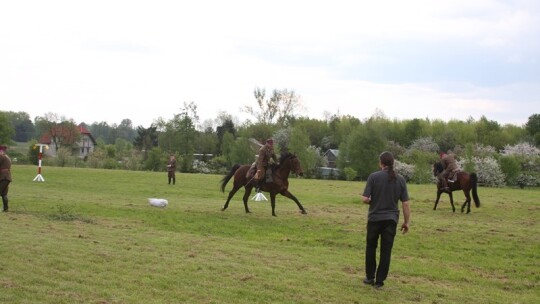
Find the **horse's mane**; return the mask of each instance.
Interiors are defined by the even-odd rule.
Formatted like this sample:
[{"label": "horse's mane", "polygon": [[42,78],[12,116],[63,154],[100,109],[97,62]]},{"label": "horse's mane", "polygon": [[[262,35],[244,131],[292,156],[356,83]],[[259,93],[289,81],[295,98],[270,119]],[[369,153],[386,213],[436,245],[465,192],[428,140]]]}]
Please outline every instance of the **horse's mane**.
[{"label": "horse's mane", "polygon": [[441,162],[439,161],[438,161],[434,163],[434,167],[437,173],[439,173],[443,171],[443,167]]},{"label": "horse's mane", "polygon": [[292,153],[288,152],[284,152],[280,154],[279,164],[281,164],[286,160],[289,158],[293,158],[297,156],[296,155]]}]

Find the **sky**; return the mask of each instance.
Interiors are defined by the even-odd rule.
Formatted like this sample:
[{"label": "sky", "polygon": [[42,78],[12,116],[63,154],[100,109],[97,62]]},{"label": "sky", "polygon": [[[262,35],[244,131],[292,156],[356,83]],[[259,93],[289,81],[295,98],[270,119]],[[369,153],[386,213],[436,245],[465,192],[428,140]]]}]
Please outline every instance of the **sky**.
[{"label": "sky", "polygon": [[32,1],[3,1],[0,5],[0,111],[27,112],[31,118],[53,112],[75,122],[119,124],[124,119],[131,119],[134,126],[148,127],[157,119],[171,120],[188,103],[195,103],[201,123],[208,122],[223,114],[231,115],[238,123],[255,118],[241,110],[248,106],[258,108],[253,93],[256,88],[294,91],[302,99],[294,114],[322,120],[332,115],[350,115],[362,120],[382,112],[388,119],[478,120],[482,117],[504,124],[524,125],[532,114],[540,113],[540,0],[486,0],[330,1],[306,0],[150,1],[76,1]]}]

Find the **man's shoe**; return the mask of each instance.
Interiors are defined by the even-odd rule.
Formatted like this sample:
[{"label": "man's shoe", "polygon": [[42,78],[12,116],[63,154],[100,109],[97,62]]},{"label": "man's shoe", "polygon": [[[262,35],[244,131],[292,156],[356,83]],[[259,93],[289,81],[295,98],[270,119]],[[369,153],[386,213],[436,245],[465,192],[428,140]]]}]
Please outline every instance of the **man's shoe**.
[{"label": "man's shoe", "polygon": [[375,282],[374,284],[374,288],[379,289],[383,287],[384,285],[384,283],[382,282]]},{"label": "man's shoe", "polygon": [[363,283],[367,285],[374,285],[375,281],[374,283],[374,279],[369,279],[365,278],[364,280],[363,278]]}]

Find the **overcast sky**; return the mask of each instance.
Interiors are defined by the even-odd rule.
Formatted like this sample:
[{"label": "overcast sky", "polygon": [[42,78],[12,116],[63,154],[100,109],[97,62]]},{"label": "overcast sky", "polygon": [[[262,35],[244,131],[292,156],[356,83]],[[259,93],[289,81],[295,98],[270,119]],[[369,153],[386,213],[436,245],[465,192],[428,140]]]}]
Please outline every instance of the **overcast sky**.
[{"label": "overcast sky", "polygon": [[240,111],[245,105],[255,106],[254,88],[294,90],[301,97],[303,108],[296,114],[321,119],[327,114],[351,115],[364,120],[380,109],[388,118],[398,120],[415,118],[477,120],[483,116],[503,124],[523,125],[531,114],[540,113],[540,0],[507,1],[497,0],[319,1],[315,0],[229,1],[113,1],[30,1],[3,1],[0,5],[0,111],[26,111],[32,118],[52,112],[87,124],[104,121],[118,124],[125,118],[131,119],[134,125],[147,127],[158,118],[171,119],[187,101],[196,103],[201,121],[215,118],[223,111],[242,120],[250,117]]}]

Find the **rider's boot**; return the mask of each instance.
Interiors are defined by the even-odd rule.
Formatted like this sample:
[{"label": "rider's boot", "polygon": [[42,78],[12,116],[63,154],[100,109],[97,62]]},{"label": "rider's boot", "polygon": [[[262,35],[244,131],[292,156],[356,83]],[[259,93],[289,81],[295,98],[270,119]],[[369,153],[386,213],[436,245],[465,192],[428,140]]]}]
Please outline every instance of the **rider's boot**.
[{"label": "rider's boot", "polygon": [[443,188],[441,188],[445,191],[449,191],[450,190],[448,186],[448,183],[446,178],[444,178],[443,181]]}]

